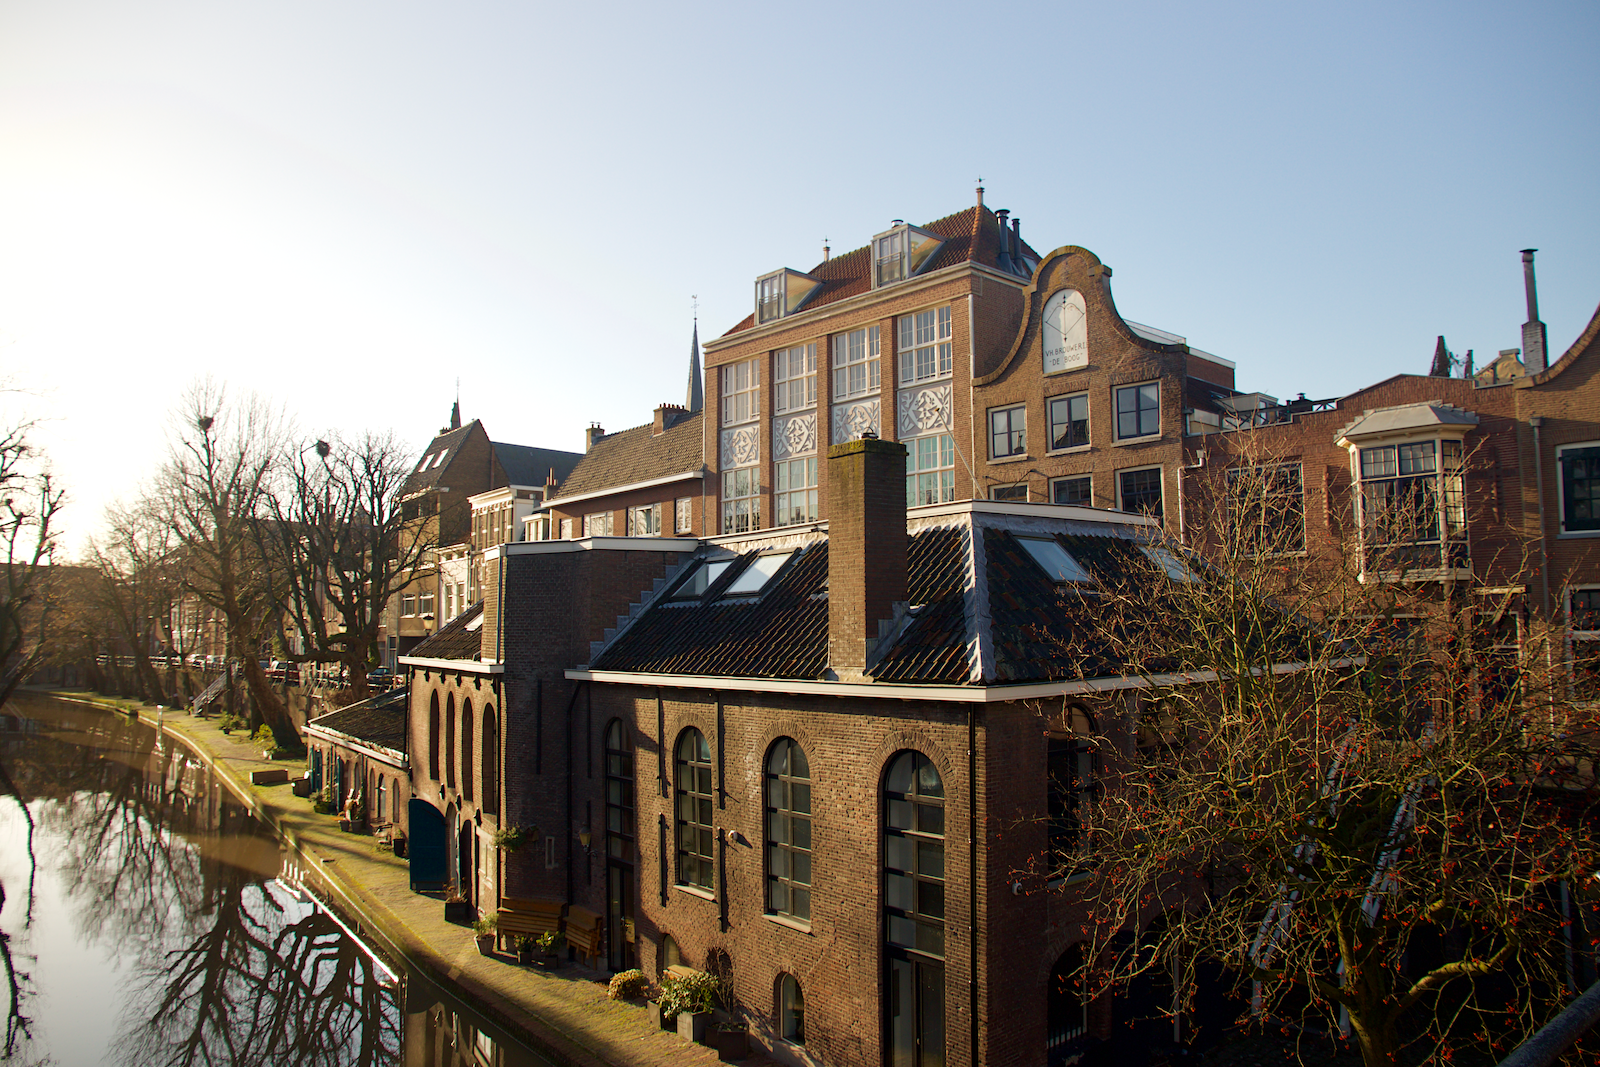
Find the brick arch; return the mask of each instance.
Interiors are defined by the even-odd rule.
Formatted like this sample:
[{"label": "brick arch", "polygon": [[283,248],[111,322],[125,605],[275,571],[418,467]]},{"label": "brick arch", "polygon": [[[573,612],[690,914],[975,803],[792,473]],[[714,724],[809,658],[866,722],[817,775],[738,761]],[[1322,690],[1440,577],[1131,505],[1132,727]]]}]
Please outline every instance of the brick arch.
[{"label": "brick arch", "polygon": [[[934,763],[947,790],[947,806],[953,799],[949,791],[949,784],[956,779],[956,765],[944,746],[925,733],[914,728],[907,728],[888,733],[874,750],[872,758],[876,768],[871,787],[875,805],[881,793],[888,766],[895,754],[903,750],[917,750]],[[965,806],[972,783],[966,783],[958,795]],[[961,781],[965,781],[963,764]]]},{"label": "brick arch", "polygon": [[818,768],[817,752],[824,750],[824,742],[809,729],[790,719],[773,720],[757,737],[753,749],[748,755],[756,761],[757,779],[764,777],[766,765],[772,746],[779,738],[788,737],[797,742],[805,751],[808,761],[811,765],[811,779],[814,788],[826,779],[825,768]]}]

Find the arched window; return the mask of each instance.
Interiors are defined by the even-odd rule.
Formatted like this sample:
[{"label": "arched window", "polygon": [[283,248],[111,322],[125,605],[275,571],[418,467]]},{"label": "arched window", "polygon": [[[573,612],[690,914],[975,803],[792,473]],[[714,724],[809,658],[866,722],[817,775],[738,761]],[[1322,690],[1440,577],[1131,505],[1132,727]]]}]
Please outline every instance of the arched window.
[{"label": "arched window", "polygon": [[394,787],[392,791],[392,812],[391,821],[398,828],[401,821],[401,790],[400,785],[401,779],[397,776]]},{"label": "arched window", "polygon": [[804,999],[802,990],[796,978],[792,974],[785,973],[780,976],[779,991],[779,1032],[783,1039],[794,1044],[803,1046],[805,1042]]},{"label": "arched window", "polygon": [[712,889],[713,865],[713,813],[712,772],[709,749],[703,735],[696,728],[688,728],[681,736],[676,749],[677,883]]},{"label": "arched window", "polygon": [[494,813],[498,812],[499,805],[498,790],[498,762],[499,749],[497,723],[494,707],[486,704],[483,710],[482,737],[482,804],[485,810]]},{"label": "arched window", "polygon": [[772,746],[767,760],[765,790],[767,853],[767,907],[769,912],[809,921],[812,878],[811,821],[811,785],[807,758],[803,750],[792,738],[781,738]]},{"label": "arched window", "polygon": [[620,720],[613,720],[608,726],[605,736],[606,764],[606,800],[607,856],[627,864],[633,861],[635,833],[634,757],[629,732]]},{"label": "arched window", "polygon": [[386,788],[385,777],[381,774],[377,774],[374,792],[373,821],[382,821],[387,813],[386,796]]},{"label": "arched window", "polygon": [[883,893],[886,937],[885,1062],[892,1067],[928,1067],[944,1062],[944,978],[945,904],[944,792],[938,769],[922,753],[907,751],[897,754],[888,765],[883,792]]},{"label": "arched window", "polygon": [[1046,1047],[1047,1055],[1063,1045],[1087,1034],[1087,1001],[1080,995],[1075,976],[1083,961],[1083,942],[1078,942],[1068,948],[1057,960],[1047,987],[1047,1020]]},{"label": "arched window", "polygon": [[1094,720],[1086,708],[1075,704],[1069,711],[1070,733],[1050,735],[1047,744],[1048,808],[1048,829],[1052,877],[1065,877],[1076,866],[1085,844],[1089,813],[1097,787],[1096,774],[1098,763]]},{"label": "arched window", "polygon": [[433,692],[430,698],[429,725],[429,775],[432,781],[440,781],[440,758],[441,724],[438,692]]},{"label": "arched window", "polygon": [[683,960],[681,950],[677,942],[670,934],[663,935],[661,967],[664,972],[666,968],[682,965]]},{"label": "arched window", "polygon": [[456,785],[455,762],[456,751],[455,738],[456,713],[454,695],[447,696],[445,715],[444,767],[445,773],[445,784],[453,789]]},{"label": "arched window", "polygon": [[461,718],[461,764],[463,797],[467,800],[473,800],[474,774],[476,755],[473,745],[473,719],[471,700],[465,700],[463,704]]}]

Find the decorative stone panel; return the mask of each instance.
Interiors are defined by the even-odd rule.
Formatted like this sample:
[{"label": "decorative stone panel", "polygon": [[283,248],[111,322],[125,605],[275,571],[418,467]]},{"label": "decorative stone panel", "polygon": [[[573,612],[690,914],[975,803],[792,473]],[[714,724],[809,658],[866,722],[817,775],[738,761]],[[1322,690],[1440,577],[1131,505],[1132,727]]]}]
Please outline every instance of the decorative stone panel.
[{"label": "decorative stone panel", "polygon": [[814,411],[789,417],[781,417],[773,419],[773,434],[772,451],[774,459],[780,460],[798,456],[807,456],[815,453],[817,445],[817,416]]},{"label": "decorative stone panel", "polygon": [[952,424],[952,389],[949,382],[920,388],[901,390],[898,396],[899,437],[904,438],[916,436],[936,430],[950,428]]},{"label": "decorative stone panel", "polygon": [[720,467],[724,470],[756,464],[760,461],[760,439],[759,424],[752,423],[747,425],[723,430],[721,436]]},{"label": "decorative stone panel", "polygon": [[837,444],[860,438],[865,431],[880,434],[880,416],[881,402],[878,397],[834,406],[832,414],[832,443]]}]

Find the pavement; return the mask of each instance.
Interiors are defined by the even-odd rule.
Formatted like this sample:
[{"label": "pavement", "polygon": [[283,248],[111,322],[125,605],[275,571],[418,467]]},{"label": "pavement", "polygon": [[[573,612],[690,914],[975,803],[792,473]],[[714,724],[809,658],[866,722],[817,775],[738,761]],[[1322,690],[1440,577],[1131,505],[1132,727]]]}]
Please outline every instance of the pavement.
[{"label": "pavement", "polygon": [[[310,800],[295,797],[289,784],[254,786],[249,781],[251,771],[282,768],[294,779],[306,770],[305,760],[267,760],[242,730],[223,735],[215,718],[197,718],[183,709],[166,709],[82,691],[50,690],[50,695],[138,714],[140,719],[187,744],[263,820],[273,827],[299,863],[303,882],[387,955],[403,959],[560,1067],[667,1067],[719,1063],[717,1052],[655,1027],[645,1001],[612,1001],[605,995],[609,974],[570,961],[554,972],[521,966],[508,954],[480,955],[471,928],[446,922],[440,896],[411,891],[406,861],[378,848],[372,836],[341,832],[336,816],[315,814]],[[755,1067],[776,1067],[778,1062],[755,1051],[739,1062]]]}]

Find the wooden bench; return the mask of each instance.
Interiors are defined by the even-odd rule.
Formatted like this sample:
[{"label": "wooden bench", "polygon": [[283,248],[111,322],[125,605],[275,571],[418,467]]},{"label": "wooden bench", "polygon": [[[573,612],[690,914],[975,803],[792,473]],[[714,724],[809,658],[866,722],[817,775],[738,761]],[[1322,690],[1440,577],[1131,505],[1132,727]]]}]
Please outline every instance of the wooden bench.
[{"label": "wooden bench", "polygon": [[604,947],[604,925],[602,916],[578,906],[571,906],[568,911],[566,933],[567,941],[578,956],[592,960],[597,957]]},{"label": "wooden bench", "polygon": [[496,947],[505,947],[507,939],[512,939],[510,946],[514,951],[516,937],[527,936],[536,938],[546,933],[561,930],[563,904],[557,901],[505,896],[497,912],[496,921]]}]

